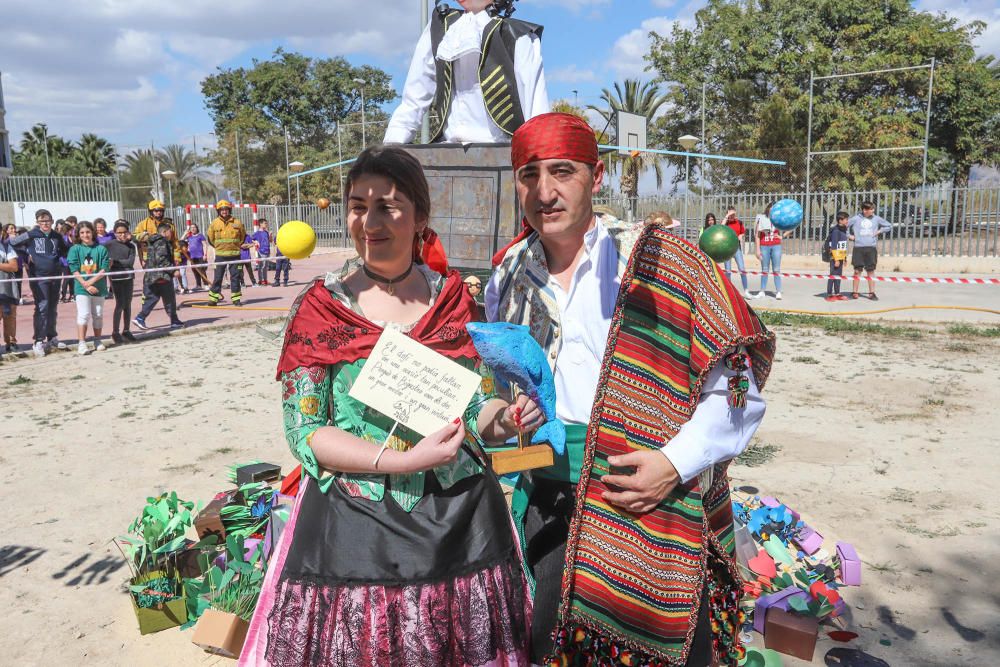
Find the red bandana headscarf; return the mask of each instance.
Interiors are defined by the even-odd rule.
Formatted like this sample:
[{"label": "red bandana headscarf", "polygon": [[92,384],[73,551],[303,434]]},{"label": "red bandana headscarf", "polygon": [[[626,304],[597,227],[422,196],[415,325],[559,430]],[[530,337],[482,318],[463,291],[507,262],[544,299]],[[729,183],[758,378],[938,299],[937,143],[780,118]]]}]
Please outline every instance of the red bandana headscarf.
[{"label": "red bandana headscarf", "polygon": [[[599,159],[595,132],[586,121],[572,114],[552,112],[533,117],[518,128],[513,134],[511,148],[511,161],[515,174],[521,167],[532,162],[553,158],[566,159],[595,166]],[[532,230],[528,225],[526,220],[522,218],[522,230],[510,243],[499,251],[492,259],[493,267],[498,266],[508,249],[528,236]]]}]

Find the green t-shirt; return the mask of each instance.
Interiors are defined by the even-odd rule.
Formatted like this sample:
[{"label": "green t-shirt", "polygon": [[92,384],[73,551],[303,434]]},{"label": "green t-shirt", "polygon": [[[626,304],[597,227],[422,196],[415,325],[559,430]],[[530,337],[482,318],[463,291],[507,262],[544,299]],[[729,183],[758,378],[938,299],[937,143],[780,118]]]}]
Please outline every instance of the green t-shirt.
[{"label": "green t-shirt", "polygon": [[[90,246],[77,243],[73,245],[68,252],[67,259],[70,274],[80,273],[85,279],[102,270],[109,271],[109,258],[107,250],[103,245],[97,244]],[[102,278],[93,285],[97,288],[99,296],[107,296],[107,278]],[[90,295],[74,276],[74,295]]]}]

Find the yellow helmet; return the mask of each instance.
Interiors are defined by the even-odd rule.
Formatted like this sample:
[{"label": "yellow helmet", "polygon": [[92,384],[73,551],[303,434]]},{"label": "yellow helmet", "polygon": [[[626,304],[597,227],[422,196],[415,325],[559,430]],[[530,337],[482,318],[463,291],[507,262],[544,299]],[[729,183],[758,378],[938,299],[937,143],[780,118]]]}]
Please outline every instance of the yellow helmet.
[{"label": "yellow helmet", "polygon": [[219,200],[215,206],[216,210],[222,209],[223,208],[227,208],[232,209],[233,207],[231,203],[226,200]]},{"label": "yellow helmet", "polygon": [[148,210],[152,211],[156,209],[165,209],[165,206],[163,202],[157,199],[154,199],[149,202],[147,206]]}]

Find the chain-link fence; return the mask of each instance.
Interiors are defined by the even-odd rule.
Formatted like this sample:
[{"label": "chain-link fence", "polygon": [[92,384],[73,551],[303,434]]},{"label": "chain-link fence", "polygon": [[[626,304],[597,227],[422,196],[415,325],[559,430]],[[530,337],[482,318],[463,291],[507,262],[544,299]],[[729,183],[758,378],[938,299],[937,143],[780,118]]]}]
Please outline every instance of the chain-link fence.
[{"label": "chain-link fence", "polygon": [[871,191],[812,192],[807,200],[804,192],[735,192],[724,194],[684,194],[644,196],[632,200],[619,196],[595,200],[595,204],[608,205],[616,215],[641,219],[655,211],[664,210],[681,223],[678,233],[695,242],[703,227],[706,215],[711,212],[720,221],[729,206],[735,207],[738,216],[750,229],[757,214],[762,213],[768,204],[787,197],[800,202],[806,212],[803,222],[785,242],[788,253],[797,254],[819,253],[821,241],[825,239],[840,210],[852,216],[860,212],[862,201],[875,203],[876,213],[892,224],[892,230],[881,243],[881,253],[894,256],[945,256],[996,257],[1000,252],[1000,188],[938,188]]}]

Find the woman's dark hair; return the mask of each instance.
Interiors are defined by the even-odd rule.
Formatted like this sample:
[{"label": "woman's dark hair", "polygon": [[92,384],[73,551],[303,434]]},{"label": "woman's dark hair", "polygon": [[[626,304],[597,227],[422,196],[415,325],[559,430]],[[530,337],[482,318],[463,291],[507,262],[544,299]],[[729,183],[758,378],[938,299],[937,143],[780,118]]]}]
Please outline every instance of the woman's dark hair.
[{"label": "woman's dark hair", "polygon": [[79,221],[75,228],[76,232],[75,236],[77,245],[78,244],[82,243],[79,232],[84,229],[89,229],[91,232],[91,239],[93,243],[97,243],[96,232],[94,224],[89,221]]},{"label": "woman's dark hair", "polygon": [[114,224],[113,231],[117,232],[120,228],[124,228],[127,232],[130,229],[129,224],[123,220],[119,220]]},{"label": "woman's dark hair", "polygon": [[[707,228],[715,224],[718,222],[715,214],[710,212],[711,213],[706,214],[704,222],[704,227]],[[711,224],[708,222],[711,218]]]},{"label": "woman's dark hair", "polygon": [[764,215],[769,217],[770,216],[770,212],[774,202],[769,202],[765,208],[764,211]]},{"label": "woman's dark hair", "polygon": [[347,209],[349,201],[349,194],[356,180],[367,175],[374,175],[384,177],[394,184],[396,188],[414,204],[417,221],[430,221],[430,197],[428,184],[420,162],[406,150],[396,146],[374,145],[361,152],[348,174],[345,189],[344,205]]},{"label": "woman's dark hair", "polygon": [[97,224],[101,224],[105,225],[105,229],[107,227],[107,223],[106,223],[105,219],[99,217],[94,219],[93,223],[94,223],[96,229]]}]

